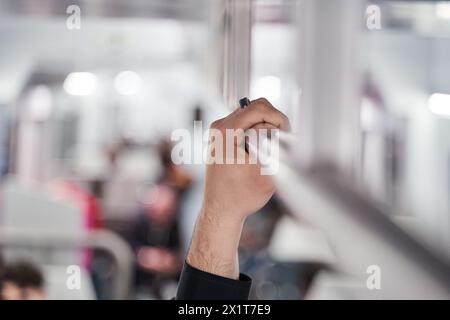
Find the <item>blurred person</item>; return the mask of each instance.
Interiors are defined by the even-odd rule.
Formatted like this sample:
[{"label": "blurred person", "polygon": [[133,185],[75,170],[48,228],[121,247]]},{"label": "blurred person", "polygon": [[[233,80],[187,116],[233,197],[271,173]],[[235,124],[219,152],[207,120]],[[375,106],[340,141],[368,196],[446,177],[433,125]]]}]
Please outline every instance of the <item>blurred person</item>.
[{"label": "blurred person", "polygon": [[[79,182],[72,178],[67,178],[65,179],[57,179],[51,183],[51,189],[54,195],[58,198],[66,201],[76,207],[82,215],[83,229],[87,231],[93,231],[103,229],[103,214],[100,202],[93,194],[81,186]],[[90,271],[94,279],[97,295],[101,297],[98,286],[97,275],[100,271],[96,269],[96,265],[95,260],[100,254],[94,250],[84,249],[80,258],[80,264],[85,268]]]},{"label": "blurred person", "polygon": [[162,168],[162,172],[156,185],[149,189],[144,197],[141,211],[132,227],[131,236],[131,243],[136,253],[137,267],[136,281],[139,291],[139,286],[150,289],[151,293],[157,298],[163,298],[163,288],[166,283],[177,280],[182,266],[180,233],[178,217],[181,198],[192,182],[191,176],[180,167],[172,163],[171,156],[171,143],[163,139],[158,146],[159,155]]},{"label": "blurred person", "polygon": [[[180,279],[176,299],[248,299],[251,285],[251,278],[239,272],[238,247],[244,223],[247,217],[261,209],[271,198],[275,191],[275,187],[269,176],[261,175],[260,164],[223,164],[213,163],[207,165],[203,204],[196,225],[192,238],[191,244]],[[264,97],[251,102],[248,107],[237,109],[225,118],[213,122],[211,127],[224,133],[226,129],[240,129],[244,130],[253,129],[272,129],[289,130],[290,126],[287,117],[275,108]],[[245,148],[244,143],[239,143],[234,142],[235,151]],[[226,141],[226,134],[222,135]],[[235,157],[239,152],[234,152]]]},{"label": "blurred person", "polygon": [[85,188],[81,186],[79,182],[72,178],[68,178],[64,179],[59,179],[52,182],[51,189],[56,197],[66,200],[78,208],[83,215],[83,222],[86,229],[91,230],[101,229],[103,226],[103,215],[100,203],[94,195]]},{"label": "blurred person", "polygon": [[27,262],[16,262],[5,266],[0,275],[0,298],[3,300],[41,300],[45,299],[44,282],[43,276],[40,270],[32,264]]},{"label": "blurred person", "polygon": [[180,244],[178,225],[176,218],[177,210],[177,199],[176,192],[170,187],[164,184],[160,184],[155,186],[148,192],[145,200],[146,202],[131,229],[131,242],[136,254],[137,267],[136,282],[138,291],[142,289],[149,290],[156,298],[162,298],[162,286],[170,280],[176,280],[181,269]]},{"label": "blurred person", "polygon": [[191,186],[192,182],[192,177],[180,166],[173,163],[171,156],[172,146],[171,142],[166,140],[162,140],[158,147],[158,152],[162,169],[162,173],[159,180],[165,183],[175,189],[180,196]]}]

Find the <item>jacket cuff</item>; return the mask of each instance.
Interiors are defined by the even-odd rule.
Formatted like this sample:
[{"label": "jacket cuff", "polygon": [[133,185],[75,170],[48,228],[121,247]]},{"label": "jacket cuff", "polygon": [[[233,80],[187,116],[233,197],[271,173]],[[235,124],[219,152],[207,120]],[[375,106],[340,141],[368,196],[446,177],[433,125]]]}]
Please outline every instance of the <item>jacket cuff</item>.
[{"label": "jacket cuff", "polygon": [[244,300],[248,299],[251,286],[251,278],[241,273],[238,280],[228,278],[202,271],[191,266],[185,261],[178,287],[176,298],[178,300]]}]

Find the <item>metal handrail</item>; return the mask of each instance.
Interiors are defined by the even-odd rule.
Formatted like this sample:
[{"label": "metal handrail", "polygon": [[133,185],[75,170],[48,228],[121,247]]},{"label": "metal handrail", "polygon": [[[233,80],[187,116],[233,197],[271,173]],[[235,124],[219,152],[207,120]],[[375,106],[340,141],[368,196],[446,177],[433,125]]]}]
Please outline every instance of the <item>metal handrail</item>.
[{"label": "metal handrail", "polygon": [[274,177],[281,197],[296,216],[322,230],[333,244],[333,248],[337,257],[337,268],[360,279],[367,277],[366,270],[367,266],[374,264],[381,266],[385,277],[389,281],[384,281],[383,295],[387,298],[449,299],[450,295],[450,267],[446,260],[436,254],[392,222],[386,214],[364,196],[330,174],[317,174],[313,172],[306,172],[298,168],[281,163],[279,174]]},{"label": "metal handrail", "polygon": [[384,297],[395,298],[448,299],[450,295],[450,266],[447,261],[425,246],[399,227],[379,208],[369,199],[353,187],[332,168],[325,166],[307,169],[296,165],[289,153],[289,135],[281,135],[280,140],[288,145],[279,149],[278,160],[264,148],[256,148],[250,145],[249,152],[255,152],[258,157],[266,159],[265,164],[278,163],[279,169],[273,177],[280,197],[297,217],[323,231],[332,243],[337,259],[336,268],[359,279],[366,277],[366,267],[374,263],[382,266],[387,279],[383,291]]}]

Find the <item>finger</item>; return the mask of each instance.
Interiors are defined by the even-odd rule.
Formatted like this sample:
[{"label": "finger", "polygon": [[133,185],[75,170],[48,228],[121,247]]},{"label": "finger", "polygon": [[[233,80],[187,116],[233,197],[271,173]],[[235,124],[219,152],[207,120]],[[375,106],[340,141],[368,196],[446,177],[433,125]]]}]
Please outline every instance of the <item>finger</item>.
[{"label": "finger", "polygon": [[251,129],[258,131],[257,132],[261,131],[265,131],[265,132],[270,139],[272,132],[272,130],[278,130],[278,128],[274,125],[270,123],[265,122],[263,123],[259,123],[248,130],[252,130]]},{"label": "finger", "polygon": [[288,117],[282,112],[273,106],[267,99],[263,98],[259,98],[255,100],[250,104],[258,105],[257,104],[266,106],[268,109],[268,113],[275,118],[280,119],[280,122],[277,126],[277,123],[273,123],[269,121],[264,121],[271,124],[284,131],[290,131],[290,123]]},{"label": "finger", "polygon": [[268,123],[282,130],[290,130],[289,122],[286,116],[281,112],[275,108],[265,99],[258,99],[253,101],[248,107],[235,112],[226,118],[228,124],[235,128],[241,128],[245,130],[250,128],[260,123]]},{"label": "finger", "polygon": [[263,135],[268,138],[271,138],[274,131],[279,131],[279,129],[273,125],[269,123],[259,123],[254,126],[246,131],[245,144],[245,148],[247,152],[248,150],[248,143],[251,143],[255,145],[259,145],[259,141],[263,136]]}]

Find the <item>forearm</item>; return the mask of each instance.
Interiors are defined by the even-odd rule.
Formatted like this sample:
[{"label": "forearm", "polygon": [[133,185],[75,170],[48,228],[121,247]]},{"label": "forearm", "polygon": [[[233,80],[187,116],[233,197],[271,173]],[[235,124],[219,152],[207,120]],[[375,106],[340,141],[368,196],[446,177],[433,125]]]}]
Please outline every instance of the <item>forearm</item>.
[{"label": "forearm", "polygon": [[235,218],[233,215],[220,212],[204,206],[200,214],[195,228],[187,258],[187,262],[192,266],[200,270],[228,278],[235,279],[239,279],[238,248],[244,220],[240,218]]}]

